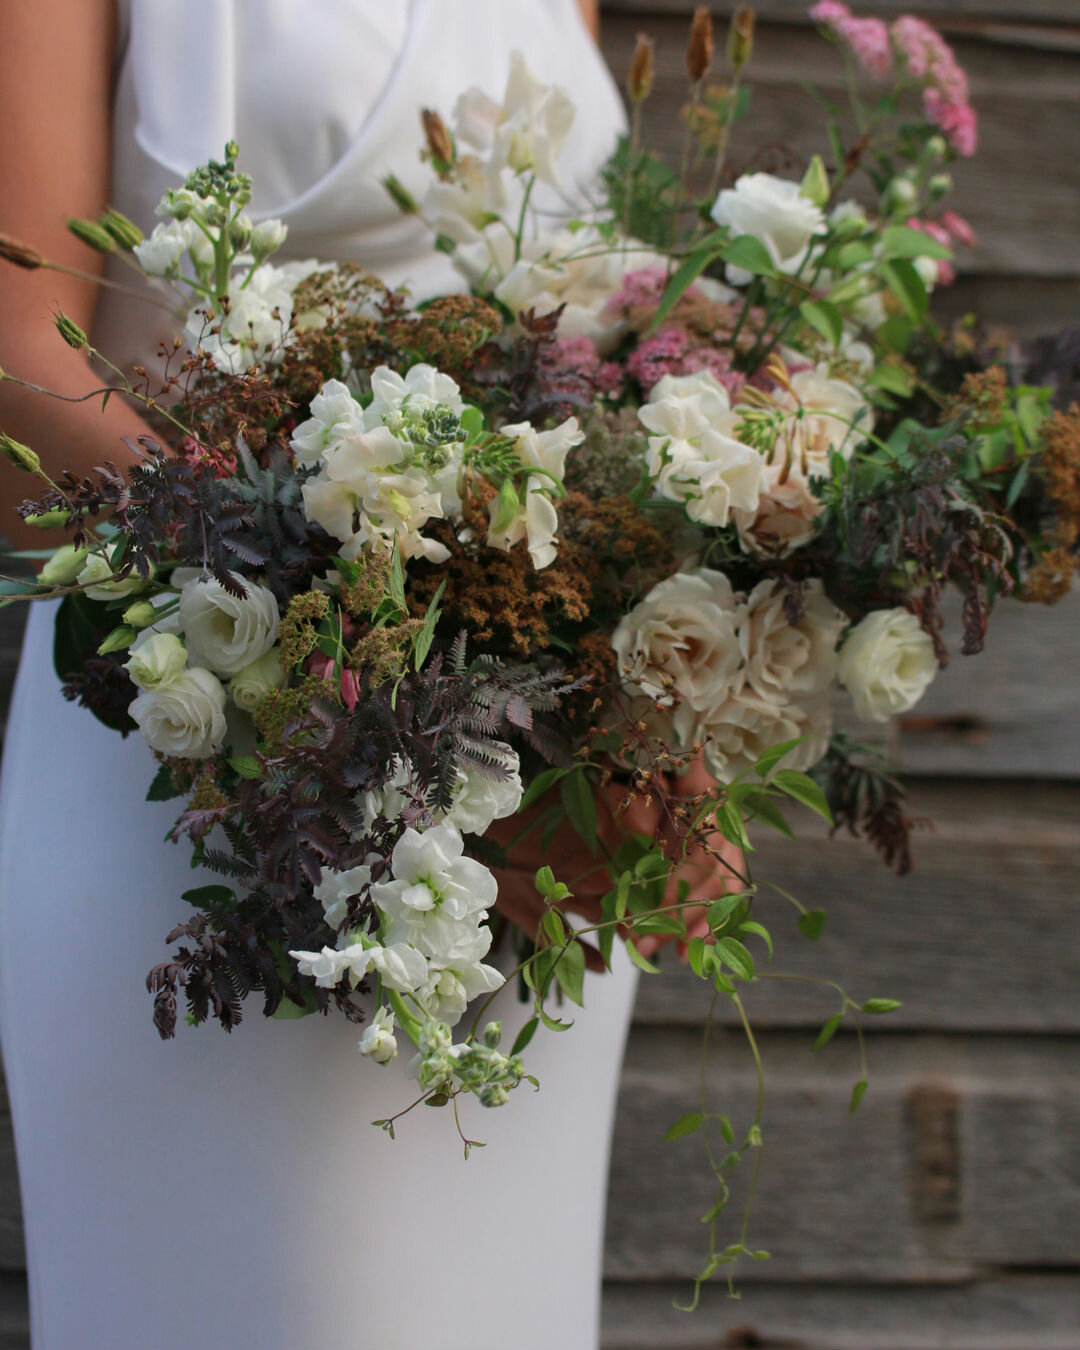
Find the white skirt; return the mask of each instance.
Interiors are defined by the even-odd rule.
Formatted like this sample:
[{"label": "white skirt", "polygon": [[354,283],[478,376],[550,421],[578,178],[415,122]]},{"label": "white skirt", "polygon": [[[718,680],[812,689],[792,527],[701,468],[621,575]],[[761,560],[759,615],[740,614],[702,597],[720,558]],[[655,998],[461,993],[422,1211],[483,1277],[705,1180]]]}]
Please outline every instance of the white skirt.
[{"label": "white skirt", "polygon": [[[598,1339],[600,1270],[611,1122],[636,973],[622,952],[612,975],[590,978],[572,1031],[538,1033],[525,1058],[542,1087],[521,1086],[505,1107],[486,1112],[470,1099],[461,1110],[465,1133],[487,1144],[465,1160],[450,1110],[419,1107],[400,1122],[394,1141],[370,1124],[415,1099],[401,1059],[382,1069],[357,1055],[358,1030],[338,1016],[267,1022],[256,994],[231,1037],[211,1023],[162,1043],[152,1024],[145,975],[166,954],[165,935],[190,912],[178,897],[195,883],[185,846],[162,842],[180,803],[145,803],[155,764],[138,735],[123,739],[62,698],[51,666],[52,607],[33,607],[5,745],[0,820],[0,1030],[19,1155],[35,1350],[228,1350],[239,1345],[268,1350],[592,1350]],[[529,1012],[509,988],[495,1006],[509,1044]]]}]

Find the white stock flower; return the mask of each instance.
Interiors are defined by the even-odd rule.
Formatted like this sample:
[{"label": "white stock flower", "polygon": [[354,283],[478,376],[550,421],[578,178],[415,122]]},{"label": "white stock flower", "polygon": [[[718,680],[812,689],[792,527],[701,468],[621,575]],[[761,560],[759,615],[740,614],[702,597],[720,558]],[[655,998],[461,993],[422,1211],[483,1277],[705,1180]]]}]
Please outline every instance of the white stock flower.
[{"label": "white stock flower", "polygon": [[244,596],[234,596],[215,578],[195,579],[186,583],[181,590],[179,609],[180,624],[191,661],[225,676],[235,676],[268,651],[276,641],[279,624],[278,605],[273,593],[263,586],[245,580],[234,573],[233,577],[245,590]]},{"label": "white stock flower", "polygon": [[484,994],[493,992],[505,985],[505,977],[494,967],[478,961],[453,969],[432,965],[427,984],[418,993],[419,999],[430,1016],[453,1025],[464,1013],[469,1001]]},{"label": "white stock flower", "polygon": [[655,701],[679,705],[674,715],[675,730],[685,744],[692,719],[688,710],[698,713],[711,709],[728,697],[740,683],[742,659],[736,627],[736,598],[724,574],[704,567],[692,571],[680,572],[658,584],[619,622],[611,639],[622,681]]},{"label": "white stock flower", "polygon": [[808,737],[783,760],[786,768],[805,770],[813,766],[825,752],[831,730],[831,712],[827,699],[820,699],[808,705],[793,703],[778,704],[769,699],[755,697],[752,692],[745,690],[702,716],[697,725],[697,737],[702,741],[705,767],[719,782],[726,783],[751,767],[762,753],[774,745],[801,737]]},{"label": "white stock flower", "polygon": [[276,646],[246,666],[230,679],[229,692],[236,706],[249,713],[271,692],[284,688],[287,682],[287,676],[281,664],[279,653]]},{"label": "white stock flower", "polygon": [[395,847],[391,859],[394,880],[371,886],[371,899],[391,921],[390,939],[410,943],[433,961],[449,966],[478,961],[490,947],[491,933],[480,922],[497,896],[497,883],[489,870],[480,863],[463,856],[463,839],[456,829],[443,823],[422,833],[407,827]]},{"label": "white stock flower", "polygon": [[523,794],[518,756],[511,747],[500,745],[504,766],[509,772],[509,778],[497,779],[485,776],[475,769],[458,769],[460,786],[456,790],[453,805],[443,820],[460,832],[482,835],[489,829],[494,820],[510,817],[518,810]]},{"label": "white stock flower", "polygon": [[162,754],[175,758],[196,759],[206,758],[220,749],[226,735],[225,692],[221,684],[209,670],[196,667],[181,671],[165,684],[141,693],[130,705],[129,712],[150,747]]},{"label": "white stock flower", "polygon": [[188,220],[171,220],[156,225],[150,236],[134,246],[133,252],[142,269],[147,275],[177,278],[180,274],[180,265],[184,255],[195,243],[196,237],[201,237],[209,248],[210,243],[194,223]]},{"label": "white stock flower", "polygon": [[499,497],[493,499],[489,509],[490,521],[487,541],[490,546],[506,552],[524,538],[534,566],[538,570],[548,566],[558,556],[555,542],[558,525],[557,511],[551,497],[563,480],[567,452],[585,439],[576,419],[572,416],[553,430],[538,432],[528,422],[502,427],[502,434],[515,442],[514,452],[525,469],[540,469],[541,473],[526,473],[519,485],[519,503],[516,513],[509,522],[499,521]]},{"label": "white stock flower", "polygon": [[260,261],[279,249],[284,243],[288,233],[288,226],[279,219],[273,218],[264,220],[254,226],[249,244],[250,249],[255,258]]},{"label": "white stock flower", "polygon": [[[739,178],[733,188],[721,190],[710,213],[717,225],[730,227],[734,236],[751,235],[763,244],[777,270],[789,274],[796,273],[804,261],[814,237],[826,229],[825,218],[820,208],[800,193],[800,184],[765,173],[749,173]],[[727,271],[728,280],[737,286],[750,282],[752,274],[729,264]]]},{"label": "white stock flower", "polygon": [[127,577],[120,580],[113,580],[113,571],[107,559],[101,553],[91,553],[86,558],[77,576],[77,581],[89,597],[96,600],[107,601],[130,595],[144,588],[146,582],[133,569]]},{"label": "white stock flower", "polygon": [[[192,308],[183,333],[191,349],[201,348],[212,356],[215,365],[225,373],[240,374],[261,362],[276,363],[283,354],[294,318],[294,291],[300,282],[326,266],[314,260],[276,265],[265,263],[255,266],[249,277],[247,268],[240,268],[234,273],[229,294],[229,314],[208,319],[203,311],[208,307],[205,302]],[[313,311],[310,315],[296,316],[296,327],[317,326],[324,320]]]},{"label": "white stock flower", "polygon": [[939,670],[932,640],[912,613],[902,608],[873,611],[854,627],[841,648],[839,660],[839,678],[852,695],[856,714],[861,720],[882,722],[913,707],[923,695]]},{"label": "white stock flower", "polygon": [[384,985],[397,991],[411,993],[421,988],[428,979],[428,963],[415,948],[405,943],[381,944],[358,941],[339,949],[325,946],[318,953],[292,949],[289,954],[297,963],[301,973],[314,979],[320,987],[333,988],[348,974],[354,986],[373,970],[378,973]]},{"label": "white stock flower", "polygon": [[364,410],[344,382],[334,379],[324,383],[310,404],[310,417],[295,428],[290,442],[297,463],[304,465],[317,464],[327,450],[351,437],[360,435],[364,429]]},{"label": "white stock flower", "polygon": [[770,580],[761,581],[738,608],[737,631],[744,660],[746,685],[755,696],[779,703],[813,700],[829,691],[837,670],[836,644],[847,620],[842,612],[828,599],[821,581],[813,578],[804,584],[801,596],[802,614],[797,624],[791,624],[785,611],[785,591]]},{"label": "white stock flower", "polygon": [[314,897],[322,903],[326,924],[336,931],[346,917],[349,900],[363,891],[370,881],[371,875],[369,866],[363,865],[341,872],[323,868],[319,884],[314,888]]},{"label": "white stock flower", "polygon": [[365,1028],[359,1041],[359,1052],[380,1064],[386,1064],[398,1054],[398,1046],[394,1033],[394,1015],[391,1009],[385,1006],[378,1009],[374,1017]]},{"label": "white stock flower", "polygon": [[417,363],[402,376],[387,366],[376,367],[371,374],[372,400],[364,414],[365,428],[386,425],[395,433],[406,430],[416,416],[445,407],[459,417],[464,409],[459,387],[452,377],[425,363]]},{"label": "white stock flower", "polygon": [[142,690],[151,690],[169,682],[187,667],[188,657],[184,644],[172,633],[152,633],[132,653],[125,665],[131,679]]}]

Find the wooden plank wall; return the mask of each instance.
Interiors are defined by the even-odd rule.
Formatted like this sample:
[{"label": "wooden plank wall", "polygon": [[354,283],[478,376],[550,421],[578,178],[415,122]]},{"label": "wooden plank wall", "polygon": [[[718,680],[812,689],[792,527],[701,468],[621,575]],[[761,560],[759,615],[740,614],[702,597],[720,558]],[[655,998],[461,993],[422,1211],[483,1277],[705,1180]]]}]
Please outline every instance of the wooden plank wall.
[{"label": "wooden plank wall", "polygon": [[[823,943],[809,952],[779,902],[767,919],[784,941],[776,967],[795,974],[826,965],[854,994],[900,997],[904,1009],[873,1028],[870,1092],[856,1117],[846,1115],[856,1048],[843,1032],[821,1057],[810,1053],[812,1035],[834,1005],[805,986],[761,982],[748,996],[770,1082],[755,1242],[775,1255],[745,1272],[740,1303],[711,1287],[692,1318],[670,1306],[700,1262],[702,1232],[694,1219],[709,1203],[696,1140],[661,1144],[665,1126],[693,1105],[702,991],[686,978],[644,983],[627,1056],[613,1151],[604,1312],[605,1350],[695,1350],[748,1347],[832,1350],[1078,1350],[1080,1346],[1080,774],[1080,594],[1053,611],[1007,604],[998,616],[984,657],[955,659],[917,711],[891,730],[892,749],[910,774],[913,812],[935,822],[917,841],[915,874],[898,881],[858,841],[828,840],[806,821],[795,845],[762,844],[759,871],[830,915]],[[939,15],[971,76],[984,136],[980,159],[957,168],[958,205],[977,225],[981,240],[938,312],[979,311],[1029,337],[1080,320],[1080,159],[1073,148],[1080,97],[1080,0],[953,0]],[[795,146],[793,167],[818,147],[810,103],[798,82],[838,85],[831,54],[803,24],[801,4],[765,0],[753,68],[754,112],[732,151],[735,168],[782,143]],[[658,40],[658,79],[649,122],[667,145],[678,143],[685,0],[606,0],[603,47],[620,77],[640,28]],[[0,1105],[0,1350],[27,1345],[21,1221],[8,1115]],[[744,1045],[728,1018],[716,1035],[708,1069],[717,1108],[744,1117],[753,1080]],[[0,709],[6,706],[21,630],[18,614],[0,610]],[[906,7],[892,0],[867,8],[889,17]]]},{"label": "wooden plank wall", "polygon": [[[808,822],[795,845],[762,841],[758,871],[829,915],[825,938],[809,951],[779,899],[765,909],[784,946],[775,968],[796,974],[828,968],[853,994],[902,998],[904,1009],[872,1027],[870,1092],[854,1118],[845,1111],[856,1064],[853,1040],[842,1035],[820,1056],[809,1048],[834,996],[806,986],[763,981],[746,999],[760,1036],[769,1092],[754,1244],[772,1250],[773,1260],[748,1267],[737,1303],[717,1284],[692,1317],[673,1310],[704,1250],[697,1216],[712,1203],[696,1138],[661,1144],[666,1126],[694,1105],[703,989],[691,978],[644,982],[627,1057],[614,1146],[606,1264],[605,1350],[705,1350],[705,1346],[814,1350],[1074,1350],[1080,1346],[1080,779],[1080,593],[1056,609],[1003,605],[981,658],[955,658],[918,709],[890,730],[891,749],[910,776],[912,810],[935,823],[917,838],[915,874],[897,880],[860,841],[826,838]],[[983,136],[979,157],[955,167],[957,205],[981,236],[954,289],[935,297],[938,314],[957,315],[972,308],[1028,337],[1080,321],[1080,161],[1072,150],[1080,101],[1080,0],[954,0],[936,15],[970,75]],[[792,145],[791,176],[821,144],[814,106],[800,83],[840,92],[839,64],[791,0],[764,0],[751,74],[753,109],[732,147],[732,167],[783,164],[776,148]],[[656,37],[658,75],[646,125],[669,150],[679,147],[688,0],[606,0],[603,47],[620,80],[639,30]],[[709,1058],[714,1109],[746,1114],[754,1083],[745,1044],[728,1017]],[[909,7],[894,0],[853,8],[891,18]]]}]

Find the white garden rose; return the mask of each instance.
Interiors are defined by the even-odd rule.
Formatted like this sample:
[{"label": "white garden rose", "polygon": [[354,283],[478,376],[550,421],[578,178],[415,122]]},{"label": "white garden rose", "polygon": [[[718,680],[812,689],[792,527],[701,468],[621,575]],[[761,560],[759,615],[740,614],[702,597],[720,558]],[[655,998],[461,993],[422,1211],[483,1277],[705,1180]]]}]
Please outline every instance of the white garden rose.
[{"label": "white garden rose", "polygon": [[174,633],[151,633],[132,653],[125,665],[131,679],[141,690],[151,690],[169,682],[184,670],[188,662],[188,655],[183,643]]},{"label": "white garden rose", "polygon": [[360,1053],[380,1064],[386,1064],[398,1054],[398,1046],[394,1033],[394,1015],[391,1009],[385,1006],[379,1008],[371,1022],[366,1026],[359,1042]]},{"label": "white garden rose", "polygon": [[[763,244],[777,270],[789,274],[796,273],[805,260],[814,237],[824,232],[826,225],[823,211],[801,193],[799,183],[761,172],[742,175],[732,188],[721,190],[710,213],[718,225],[729,227],[734,236],[751,235]],[[744,285],[751,280],[752,274],[729,264],[727,271],[728,280],[734,285]]]},{"label": "white garden rose", "polygon": [[287,682],[287,676],[281,664],[278,648],[274,647],[234,675],[230,681],[229,691],[235,705],[249,714],[271,692],[284,688]]},{"label": "white garden rose", "polygon": [[751,768],[763,752],[778,744],[802,737],[808,737],[785,758],[783,767],[804,770],[813,766],[826,751],[831,730],[831,709],[825,698],[805,706],[798,703],[778,704],[769,699],[759,698],[748,688],[701,716],[696,728],[698,737],[702,742],[705,767],[719,782],[726,783]]},{"label": "white garden rose", "polygon": [[183,670],[166,683],[142,693],[130,704],[129,712],[150,747],[160,753],[174,758],[195,759],[206,758],[220,750],[226,734],[225,691],[218,679],[207,669],[196,667]]},{"label": "white garden rose", "polygon": [[702,568],[676,574],[655,586],[620,622],[611,638],[623,681],[649,698],[668,705],[676,705],[675,730],[682,740],[688,741],[685,710],[707,711],[725,700],[740,684],[742,658],[736,628],[736,600],[729,582],[721,572]]},{"label": "white garden rose", "polygon": [[770,579],[759,583],[739,607],[736,627],[744,661],[746,685],[755,696],[781,704],[815,699],[829,690],[835,678],[837,666],[836,645],[847,621],[843,613],[828,599],[821,581],[814,579],[804,583],[801,596],[802,613],[797,625],[790,622],[785,609],[786,591]]},{"label": "white garden rose", "polygon": [[279,624],[277,600],[267,588],[232,574],[246,592],[243,596],[233,596],[215,577],[194,579],[184,584],[180,594],[179,617],[190,659],[193,664],[207,667],[220,675],[234,676],[269,651],[276,641]]},{"label": "white garden rose", "polygon": [[851,694],[857,716],[864,721],[884,722],[894,715],[907,711],[917,703],[937,674],[938,664],[933,642],[912,613],[902,608],[873,611],[855,626],[840,650],[838,677]]},{"label": "white garden rose", "polygon": [[120,580],[113,580],[113,571],[107,559],[101,553],[91,553],[86,558],[76,578],[79,584],[90,598],[102,601],[107,601],[133,594],[144,588],[147,583],[134,570],[126,577]]},{"label": "white garden rose", "polygon": [[570,449],[582,442],[584,436],[575,417],[571,417],[552,430],[538,432],[528,423],[503,426],[501,434],[514,441],[514,452],[523,467],[539,469],[542,473],[527,473],[518,485],[519,504],[513,517],[507,521],[500,518],[500,498],[492,499],[489,510],[490,521],[487,541],[490,546],[506,552],[524,538],[534,566],[538,570],[550,565],[558,554],[555,546],[558,518],[552,495],[564,478],[566,457]]}]

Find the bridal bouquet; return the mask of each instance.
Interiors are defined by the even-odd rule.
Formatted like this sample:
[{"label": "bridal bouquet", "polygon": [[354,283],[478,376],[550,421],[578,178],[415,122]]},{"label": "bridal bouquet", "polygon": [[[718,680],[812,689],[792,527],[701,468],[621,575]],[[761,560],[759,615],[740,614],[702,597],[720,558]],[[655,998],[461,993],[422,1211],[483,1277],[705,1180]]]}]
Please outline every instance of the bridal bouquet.
[{"label": "bridal bouquet", "polygon": [[[176,951],[147,977],[159,1033],[172,1037],[182,996],[189,1021],[235,1026],[255,990],[268,1016],[339,1013],[360,1026],[359,1051],[383,1065],[411,1041],[418,1099],[442,1106],[468,1092],[495,1108],[527,1077],[523,1054],[537,1029],[566,1030],[565,1004],[587,999],[586,967],[608,967],[617,944],[647,973],[659,948],[676,943],[695,974],[737,1007],[756,1058],[740,991],[768,973],[773,944],[770,883],[754,877],[752,831],[791,833],[788,810],[805,808],[872,839],[889,863],[907,869],[909,828],[900,787],[868,749],[831,729],[839,689],[862,719],[878,723],[915,705],[948,655],[938,600],[950,583],[964,593],[963,652],[979,651],[994,598],[1011,591],[1046,600],[1068,588],[1080,528],[1080,416],[1051,413],[1048,392],[1015,385],[969,332],[943,336],[927,311],[972,228],[947,207],[950,160],[973,153],[977,128],[962,73],[942,38],[914,17],[886,25],[824,0],[811,11],[850,69],[851,109],[825,108],[826,149],[793,178],[727,166],[747,100],[754,16],[740,10],[730,27],[725,84],[709,85],[714,35],[704,10],[691,26],[684,153],[676,169],[644,147],[642,122],[652,81],[652,45],[641,39],[627,83],[632,122],[591,201],[569,210],[557,162],[575,111],[566,92],[540,84],[516,56],[502,100],[469,90],[449,118],[425,111],[429,191],[385,184],[404,213],[423,221],[462,279],[458,292],[418,302],[353,265],[280,259],[286,226],[247,216],[250,188],[233,146],[165,195],[149,238],[116,212],[71,226],[90,245],[126,258],[178,318],[158,376],[120,371],[62,314],[59,334],[105,373],[100,393],[138,403],[155,430],[131,441],[135,465],[49,479],[33,450],[5,436],[6,457],[45,481],[23,517],[66,534],[32,583],[9,582],[8,597],[59,598],[55,657],[66,695],[123,735],[137,730],[158,760],[149,800],[182,799],[172,836],[221,877],[182,896],[193,911],[167,938]],[[708,1261],[698,1280],[752,1252],[715,1236],[733,1168],[762,1145],[761,1111],[740,1131],[701,1101],[670,1133],[722,1133]],[[534,1010],[512,1047],[503,1045],[492,1001],[517,982]],[[841,1003],[820,1034],[898,1005],[881,997],[858,1002],[836,986]],[[812,941],[825,916],[780,893]],[[26,267],[50,265],[29,247],[4,239],[3,256]],[[852,1110],[867,1090],[862,1033]],[[488,960],[499,924],[515,956]]]}]

